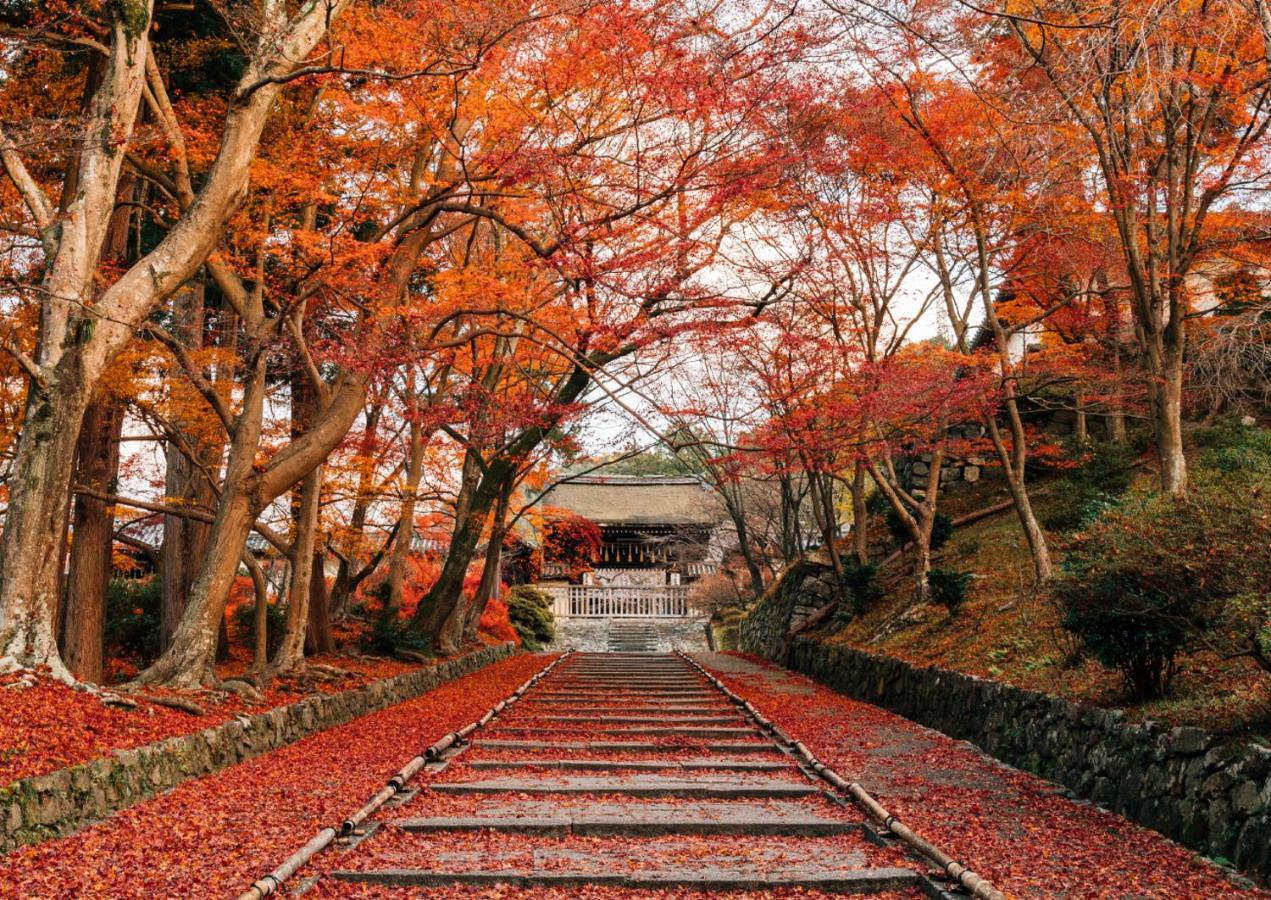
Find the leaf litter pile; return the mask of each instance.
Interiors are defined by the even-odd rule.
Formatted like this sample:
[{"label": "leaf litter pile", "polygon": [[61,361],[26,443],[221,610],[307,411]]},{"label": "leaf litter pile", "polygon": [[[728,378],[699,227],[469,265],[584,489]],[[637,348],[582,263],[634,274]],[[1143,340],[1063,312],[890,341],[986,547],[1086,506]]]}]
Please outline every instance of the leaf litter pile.
[{"label": "leaf litter pile", "polygon": [[116,750],[132,749],[169,738],[210,728],[241,714],[252,714],[295,702],[314,692],[330,693],[360,688],[371,682],[420,668],[419,664],[386,659],[333,656],[319,658],[345,673],[340,677],[302,683],[294,679],[276,679],[256,704],[228,691],[203,693],[192,698],[207,714],[197,715],[152,703],[143,698],[124,697],[129,706],[113,705],[90,693],[74,689],[57,680],[44,676],[33,678],[28,673],[0,676],[0,786],[109,755]]},{"label": "leaf litter pile", "polygon": [[320,733],[215,774],[183,784],[167,794],[125,810],[74,835],[15,850],[0,859],[0,896],[30,898],[108,898],[121,900],[162,897],[206,898],[234,896],[289,855],[323,827],[334,825],[368,799],[392,773],[441,736],[475,719],[549,662],[550,656],[517,655],[408,701]]}]

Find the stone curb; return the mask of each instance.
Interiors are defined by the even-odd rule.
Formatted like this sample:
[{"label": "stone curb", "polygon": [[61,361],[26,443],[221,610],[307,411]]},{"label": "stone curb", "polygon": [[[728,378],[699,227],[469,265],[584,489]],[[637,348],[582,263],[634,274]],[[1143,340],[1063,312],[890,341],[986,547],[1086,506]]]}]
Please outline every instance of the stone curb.
[{"label": "stone curb", "polygon": [[210,774],[326,729],[419,696],[447,682],[472,673],[516,652],[515,644],[507,643],[477,650],[430,667],[370,683],[364,687],[339,693],[314,695],[291,704],[249,716],[243,715],[201,731],[174,737],[42,775],[28,777],[0,789],[0,853],[74,832],[82,827],[192,779]]}]

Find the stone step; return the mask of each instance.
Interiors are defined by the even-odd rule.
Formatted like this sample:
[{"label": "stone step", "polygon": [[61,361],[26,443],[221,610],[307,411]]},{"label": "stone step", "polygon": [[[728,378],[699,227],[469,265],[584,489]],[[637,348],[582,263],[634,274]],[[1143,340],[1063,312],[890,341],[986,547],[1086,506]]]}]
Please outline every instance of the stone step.
[{"label": "stone step", "polygon": [[401,818],[392,823],[395,827],[414,832],[489,830],[562,836],[569,834],[595,836],[725,835],[820,837],[850,833],[860,828],[858,823],[818,812],[797,802],[771,801],[764,803],[706,801],[688,805],[661,802],[631,803],[592,802],[581,808],[562,808],[557,802],[533,801],[486,802],[477,814]]},{"label": "stone step", "polygon": [[470,768],[482,770],[528,768],[592,771],[625,770],[656,771],[700,770],[715,771],[768,771],[791,770],[792,763],[776,759],[766,760],[692,758],[681,760],[625,760],[620,757],[569,759],[550,758],[544,759],[525,758],[502,760],[465,757],[464,764]]},{"label": "stone step", "polygon": [[495,749],[555,750],[562,751],[582,750],[600,752],[670,752],[680,750],[710,751],[715,752],[778,754],[782,752],[777,745],[767,741],[674,742],[658,743],[634,741],[557,741],[545,742],[509,739],[480,738],[473,741],[474,746]]},{"label": "stone step", "polygon": [[615,724],[652,724],[675,725],[696,725],[707,726],[728,723],[735,723],[742,719],[739,713],[731,715],[697,716],[681,716],[671,715],[655,716],[633,715],[604,715],[582,716],[554,715],[533,715],[534,720],[549,723],[579,723],[600,725]]},{"label": "stone step", "polygon": [[607,737],[616,737],[646,735],[669,735],[705,738],[737,738],[758,735],[758,730],[751,728],[706,727],[627,727],[599,728],[516,725],[506,723],[496,727],[492,725],[487,729],[487,733],[500,735],[517,734],[529,734],[562,735],[582,733],[587,734],[597,734]]},{"label": "stone step", "polygon": [[807,782],[781,781],[769,778],[745,779],[737,776],[701,775],[695,777],[648,775],[620,777],[564,775],[553,778],[492,778],[476,781],[433,783],[429,790],[450,794],[533,793],[566,794],[619,794],[632,797],[733,798],[775,798],[813,796],[821,793],[819,788]]},{"label": "stone step", "polygon": [[708,701],[722,698],[719,693],[702,690],[686,691],[682,690],[653,692],[643,691],[588,689],[578,690],[544,690],[533,695],[535,698],[574,701],[583,701],[608,700],[614,702],[643,699],[689,701]]},{"label": "stone step", "polygon": [[704,891],[771,891],[785,888],[845,893],[872,893],[916,886],[920,882],[917,874],[903,869],[893,868],[864,869],[844,872],[793,868],[778,875],[727,868],[714,869],[705,864],[619,873],[580,869],[569,869],[442,870],[396,869],[361,871],[336,870],[331,876],[340,881],[401,887],[441,887],[451,885],[505,885],[523,888],[565,888],[595,885],[634,889],[660,890],[682,888]]},{"label": "stone step", "polygon": [[552,708],[558,707],[563,710],[580,714],[591,713],[600,714],[616,712],[626,712],[656,714],[708,714],[735,710],[736,707],[725,702],[711,705],[700,704],[688,705],[670,705],[652,702],[629,705],[610,704],[606,705],[579,705],[564,701],[532,701],[528,698],[521,703],[528,704],[533,703],[535,710],[541,710],[550,712]]}]

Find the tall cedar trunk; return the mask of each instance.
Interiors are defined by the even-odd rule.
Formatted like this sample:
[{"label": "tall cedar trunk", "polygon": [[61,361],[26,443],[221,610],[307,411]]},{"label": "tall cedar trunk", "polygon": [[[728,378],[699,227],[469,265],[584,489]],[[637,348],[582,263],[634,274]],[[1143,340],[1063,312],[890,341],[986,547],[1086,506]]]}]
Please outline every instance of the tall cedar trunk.
[{"label": "tall cedar trunk", "polygon": [[[62,637],[62,652],[70,672],[81,681],[100,682],[103,671],[103,647],[106,595],[112,568],[114,510],[105,501],[81,494],[72,494],[72,524],[74,536],[65,584],[59,588],[65,613],[59,627]],[[76,477],[79,483],[99,493],[113,493],[118,472],[124,408],[121,401],[102,391],[86,412],[80,431],[77,449]],[[104,260],[125,261],[130,259],[129,240],[135,231],[132,207],[119,206],[110,218],[101,252]],[[101,59],[91,66],[85,94],[85,103],[101,81]],[[137,189],[135,179],[128,174],[120,177],[119,196],[127,198]],[[66,187],[73,196],[79,170],[78,165],[71,165]],[[64,527],[58,531],[64,543],[67,535]],[[70,198],[64,191],[63,210]]]},{"label": "tall cedar trunk", "polygon": [[331,628],[330,611],[330,596],[327,585],[324,562],[324,554],[319,550],[313,554],[310,581],[310,597],[307,628],[305,638],[305,652],[310,655],[334,652],[336,648]]},{"label": "tall cedar trunk", "polygon": [[409,452],[404,490],[400,511],[397,532],[391,551],[388,573],[384,613],[386,621],[395,620],[401,607],[406,564],[413,539],[416,498],[422,474],[424,451],[423,429],[417,421],[411,421],[409,436]]},{"label": "tall cedar trunk", "polygon": [[[77,679],[100,683],[103,671],[103,641],[107,585],[110,577],[113,542],[113,514],[108,502],[79,493],[74,500],[73,531],[66,595],[66,616],[63,628],[63,655],[68,668]],[[123,417],[122,403],[109,398],[101,398],[85,414],[78,444],[78,477],[81,485],[101,493],[111,492],[119,464],[119,440]]]},{"label": "tall cedar trunk", "polygon": [[[186,517],[165,516],[161,571],[160,650],[166,650],[183,613],[186,600],[200,561],[205,555],[211,524]],[[216,471],[223,449],[218,443],[200,440],[199,429],[189,427],[181,416],[173,415],[172,428],[182,435],[193,461],[175,442],[167,442],[166,449],[165,497],[180,506],[210,509],[215,505],[215,490],[202,468]],[[173,317],[172,333],[187,348],[193,350],[203,347],[206,327],[203,283],[196,280],[187,285],[174,296],[172,305]]]}]

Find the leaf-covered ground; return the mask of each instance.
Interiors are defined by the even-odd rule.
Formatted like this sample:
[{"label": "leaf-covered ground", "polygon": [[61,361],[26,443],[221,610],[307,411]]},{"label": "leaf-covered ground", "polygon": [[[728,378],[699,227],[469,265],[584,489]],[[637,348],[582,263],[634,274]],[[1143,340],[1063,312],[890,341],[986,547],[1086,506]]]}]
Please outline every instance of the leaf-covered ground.
[{"label": "leaf-covered ground", "polygon": [[1000,764],[974,748],[878,708],[849,699],[799,675],[756,660],[733,655],[699,656],[731,690],[752,701],[760,711],[808,746],[821,759],[848,780],[858,780],[902,821],[1011,895],[1032,898],[1271,898],[1271,892],[1241,890],[1221,871],[1161,835],[1091,806],[1066,800],[1051,783]]},{"label": "leaf-covered ground", "polygon": [[546,656],[517,655],[409,701],[315,735],[210,776],[191,781],[162,796],[123,811],[72,836],[13,851],[0,859],[0,896],[30,898],[195,898],[236,896],[254,880],[274,867],[324,826],[336,824],[384,784],[387,777],[442,735],[475,719],[551,660]]},{"label": "leaf-covered ground", "polygon": [[202,716],[132,698],[139,708],[127,709],[105,703],[95,695],[73,689],[56,680],[41,676],[33,687],[23,687],[20,674],[0,676],[0,786],[108,755],[116,750],[129,749],[214,726],[243,713],[252,714],[297,701],[314,692],[328,693],[360,688],[373,681],[420,668],[420,664],[380,658],[331,655],[310,660],[344,671],[344,676],[318,679],[276,679],[263,695],[263,703],[250,703],[232,693],[210,692],[187,697],[207,711]]},{"label": "leaf-covered ground", "polygon": [[[1059,610],[1046,591],[1036,591],[1031,584],[1031,558],[1013,510],[956,529],[947,546],[937,556],[937,565],[974,574],[965,605],[955,616],[933,603],[914,607],[906,560],[895,561],[884,573],[886,595],[836,633],[825,633],[824,639],[907,660],[919,665],[934,665],[1082,702],[1125,709],[1130,718],[1196,726],[1223,733],[1271,736],[1271,679],[1246,659],[1227,659],[1206,648],[1190,648],[1179,657],[1179,671],[1168,698],[1137,705],[1127,704],[1120,675],[1091,659],[1069,662],[1074,645],[1070,634],[1061,627]],[[1008,498],[999,475],[985,478],[972,492],[951,493],[941,501],[942,508],[955,517]],[[1033,505],[1042,519],[1059,497],[1058,491],[1039,489]],[[1067,546],[1062,535],[1050,534],[1049,538],[1057,567],[1062,560]],[[1138,489],[1150,489],[1154,482],[1146,472],[1139,479]],[[884,526],[876,520],[872,526],[877,534]]]}]

